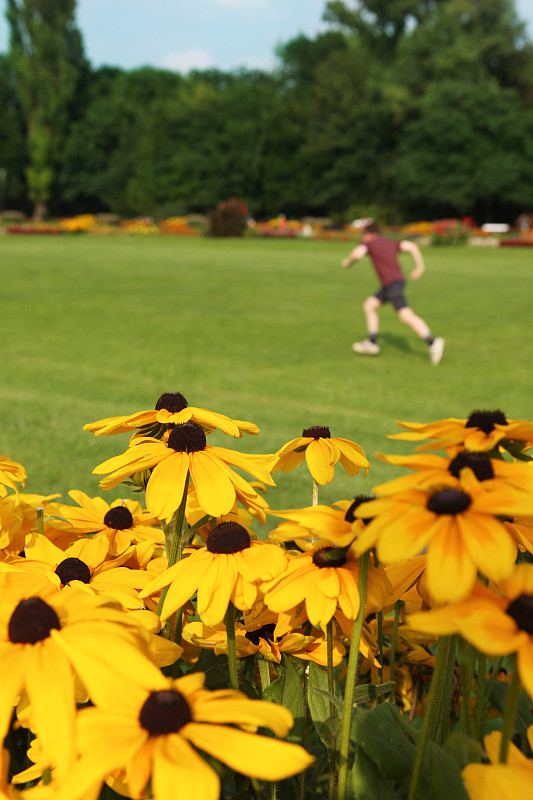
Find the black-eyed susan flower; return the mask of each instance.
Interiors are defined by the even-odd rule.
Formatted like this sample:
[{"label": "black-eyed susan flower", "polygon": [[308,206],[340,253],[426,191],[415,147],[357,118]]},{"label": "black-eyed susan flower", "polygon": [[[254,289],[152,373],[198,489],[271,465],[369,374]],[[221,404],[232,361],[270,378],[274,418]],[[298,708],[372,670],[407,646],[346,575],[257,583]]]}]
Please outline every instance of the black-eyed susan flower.
[{"label": "black-eyed susan flower", "polygon": [[413,441],[432,440],[428,444],[417,447],[418,451],[443,449],[452,455],[463,449],[476,452],[488,452],[494,450],[505,449],[515,455],[530,447],[533,442],[533,423],[522,420],[509,420],[501,410],[474,410],[467,419],[450,418],[430,423],[417,423],[397,422],[400,426],[405,428],[410,432],[391,435],[387,438]]},{"label": "black-eyed susan flower", "polygon": [[44,597],[62,590],[75,582],[79,587],[83,585],[92,593],[111,598],[126,609],[138,609],[144,606],[137,591],[149,584],[152,577],[146,570],[132,569],[121,565],[130,557],[128,549],[119,557],[108,559],[109,541],[106,536],[82,537],[63,551],[41,534],[32,534],[28,538],[24,557],[15,557],[0,570],[0,593],[2,597],[17,598],[34,591]]},{"label": "black-eyed susan flower", "polygon": [[519,677],[528,694],[533,698],[533,564],[520,564],[515,566],[510,577],[498,585],[501,591],[478,582],[469,597],[460,602],[426,612],[413,614],[408,617],[408,623],[413,629],[438,636],[459,633],[479,650],[490,656],[516,654]]},{"label": "black-eyed susan flower", "polygon": [[[45,496],[36,494],[19,493],[7,495],[0,503],[0,550],[4,550],[8,553],[19,554],[24,548],[26,535],[37,528],[37,509],[42,508],[47,512],[56,505],[52,502],[60,495],[56,494]],[[69,534],[69,541],[75,539],[76,535]]]},{"label": "black-eyed susan flower", "polygon": [[430,489],[435,486],[456,488],[461,470],[466,468],[471,469],[478,481],[482,482],[486,491],[502,488],[533,493],[533,465],[529,463],[506,461],[500,458],[491,458],[488,452],[473,452],[460,449],[455,456],[442,457],[432,453],[403,456],[377,454],[377,457],[392,465],[404,467],[413,470],[412,474],[403,475],[380,486],[373,487],[373,491],[379,495],[384,490],[387,494],[412,488]]},{"label": "black-eyed susan flower", "polygon": [[204,673],[193,673],[174,680],[161,677],[143,687],[125,685],[125,690],[98,707],[82,710],[79,714],[77,741],[81,756],[57,796],[57,800],[78,800],[89,790],[97,789],[108,775],[119,771],[131,797],[142,797],[150,781],[153,800],[174,800],[178,786],[180,795],[198,800],[218,800],[221,786],[217,773],[198,751],[205,753],[240,773],[263,780],[276,781],[298,773],[309,766],[314,760],[301,746],[256,734],[259,727],[267,727],[279,737],[285,737],[293,724],[292,714],[284,707],[258,700],[251,700],[236,690],[204,690]]},{"label": "black-eyed susan flower", "polygon": [[276,454],[277,458],[273,471],[281,470],[285,472],[293,471],[305,459],[311,475],[318,484],[323,485],[332,482],[334,475],[334,467],[339,462],[351,477],[363,469],[367,474],[369,463],[362,448],[349,440],[331,436],[329,427],[319,426],[313,426],[303,430],[301,436],[288,442]]},{"label": "black-eyed susan flower", "polygon": [[254,423],[238,420],[234,420],[226,415],[189,405],[183,395],[178,392],[169,392],[161,395],[155,405],[154,409],[104,419],[84,425],[84,430],[92,431],[96,435],[109,435],[138,430],[144,435],[159,436],[170,427],[191,421],[197,423],[207,432],[218,429],[225,433],[234,437],[241,437],[244,432],[250,434],[256,434],[260,431]]},{"label": "black-eyed susan flower", "polygon": [[154,467],[146,486],[146,503],[151,512],[161,519],[169,521],[181,502],[189,475],[194,485],[199,505],[205,513],[216,517],[228,513],[236,502],[237,488],[253,496],[256,492],[230,465],[243,469],[268,485],[275,485],[270,475],[273,461],[273,456],[249,455],[207,444],[204,430],[194,422],[187,422],[173,427],[166,442],[150,437],[140,438],[133,443],[125,453],[107,460],[92,471],[96,474],[112,473],[100,482],[100,487],[104,489],[111,488],[138,471]]},{"label": "black-eyed susan flower", "polygon": [[[293,611],[301,604],[305,604],[306,615],[312,625],[326,630],[328,624],[337,613],[338,608],[348,620],[353,621],[358,615],[360,604],[358,585],[359,564],[353,548],[338,548],[323,540],[314,544],[312,549],[290,559],[284,572],[263,587],[264,601],[268,608],[277,613]],[[367,595],[367,602],[381,606],[377,598],[390,587],[383,568],[372,567],[369,572]]]},{"label": "black-eyed susan flower", "polygon": [[109,504],[102,498],[98,497],[91,498],[80,490],[72,490],[68,493],[77,506],[59,504],[58,513],[66,522],[69,531],[74,532],[78,535],[104,533],[109,539],[111,551],[116,554],[123,551],[133,543],[150,540],[159,545],[164,545],[164,532],[157,527],[159,521],[153,514],[142,508],[138,501],[118,499]]},{"label": "black-eyed susan flower", "polygon": [[197,592],[197,611],[204,624],[215,625],[221,622],[231,601],[238,610],[250,610],[256,602],[261,584],[282,572],[286,563],[286,556],[282,548],[275,545],[252,540],[248,531],[238,523],[224,522],[214,527],[207,537],[206,545],[167,569],[141,592],[142,598],[158,592],[165,587],[169,587],[160,615],[164,621]]},{"label": "black-eyed susan flower", "polygon": [[[485,737],[484,744],[490,763],[470,763],[462,770],[462,777],[470,800],[514,800],[518,797],[526,798],[533,794],[533,759],[528,758],[510,741],[506,764],[499,763],[499,758],[502,736],[501,732],[495,731]],[[527,736],[530,748],[533,748],[533,726],[528,728]]]},{"label": "black-eyed susan flower", "polygon": [[[236,621],[235,629],[236,654],[239,659],[259,654],[267,661],[280,664],[282,654],[290,655],[303,660],[312,661],[322,666],[327,666],[327,644],[323,631],[313,628],[308,634],[301,628],[292,630],[280,636],[276,635],[277,615],[268,611],[261,613],[261,619],[250,620],[244,624]],[[216,655],[227,654],[228,650],[227,633],[224,625],[208,626],[201,622],[189,622],[183,630],[183,639],[204,649],[212,649]],[[345,653],[345,648],[335,635],[333,639],[333,666],[340,664]]]},{"label": "black-eyed susan flower", "polygon": [[352,501],[348,500],[338,501],[330,506],[322,505],[309,506],[302,509],[275,510],[269,510],[270,514],[284,518],[293,524],[289,526],[282,524],[270,532],[269,538],[274,541],[297,541],[303,538],[326,539],[332,544],[339,547],[349,546],[363,529],[365,525],[365,521],[354,516],[355,509],[363,502],[368,502],[372,500],[372,496],[360,495]]},{"label": "black-eyed susan flower", "polygon": [[3,669],[3,678],[0,684],[0,738],[6,735],[14,708],[22,691],[26,691],[31,707],[31,728],[39,737],[49,765],[57,767],[59,774],[64,774],[73,759],[75,700],[75,676],[79,677],[93,699],[100,699],[110,691],[108,681],[112,682],[116,693],[117,684],[131,672],[135,679],[152,679],[160,672],[148,656],[147,638],[138,626],[127,622],[122,611],[92,596],[73,591],[44,598],[33,595],[11,603],[0,603],[0,659]]},{"label": "black-eyed susan flower", "polygon": [[27,475],[26,476],[26,471],[22,465],[13,461],[5,456],[0,455],[0,484],[8,487],[18,492],[17,482],[21,484],[22,488],[24,488]]},{"label": "black-eyed susan flower", "polygon": [[516,558],[517,548],[516,542],[500,520],[499,515],[510,516],[519,513],[529,513],[533,498],[525,493],[512,491],[507,488],[487,492],[469,468],[461,471],[458,488],[442,488],[434,487],[430,490],[414,489],[381,497],[369,503],[362,503],[355,515],[373,518],[353,544],[357,553],[376,546],[379,559],[387,564],[411,558],[427,549],[427,580],[430,593],[436,602],[456,602],[467,596],[474,585],[478,571],[493,581],[502,581],[510,575]]}]

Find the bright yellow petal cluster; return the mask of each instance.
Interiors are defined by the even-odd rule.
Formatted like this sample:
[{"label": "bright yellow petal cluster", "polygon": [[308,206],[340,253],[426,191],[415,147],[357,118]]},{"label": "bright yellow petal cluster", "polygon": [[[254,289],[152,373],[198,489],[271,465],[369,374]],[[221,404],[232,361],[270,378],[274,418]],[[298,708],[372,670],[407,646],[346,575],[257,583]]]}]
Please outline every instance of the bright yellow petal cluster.
[{"label": "bright yellow petal cluster", "polygon": [[339,462],[349,474],[353,476],[362,469],[367,473],[369,467],[369,463],[362,448],[354,442],[341,438],[331,437],[329,428],[320,426],[313,426],[304,430],[301,437],[292,440],[283,446],[276,454],[277,459],[273,471],[281,470],[285,472],[293,471],[305,459],[310,472],[315,481],[321,485],[331,483],[334,477],[334,467]]}]

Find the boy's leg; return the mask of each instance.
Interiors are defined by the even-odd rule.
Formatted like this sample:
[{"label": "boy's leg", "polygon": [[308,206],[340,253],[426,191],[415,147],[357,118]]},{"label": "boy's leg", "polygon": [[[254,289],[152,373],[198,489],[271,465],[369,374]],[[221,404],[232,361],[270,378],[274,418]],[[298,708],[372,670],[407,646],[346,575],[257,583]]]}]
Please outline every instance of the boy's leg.
[{"label": "boy's leg", "polygon": [[431,338],[431,333],[430,329],[423,319],[414,313],[411,308],[408,306],[399,309],[397,312],[399,320],[409,327],[422,338],[427,341],[429,336]]},{"label": "boy's leg", "polygon": [[378,343],[379,321],[377,310],[382,303],[374,294],[365,300],[363,304],[368,334],[368,338],[360,342],[354,342],[351,349],[360,354],[365,354],[376,355],[380,353],[380,348]]},{"label": "boy's leg", "polygon": [[429,354],[430,360],[433,365],[438,365],[442,358],[445,344],[445,340],[440,337],[434,338],[428,326],[425,321],[413,312],[411,308],[407,306],[397,310],[398,318],[422,338],[426,341],[429,347]]}]

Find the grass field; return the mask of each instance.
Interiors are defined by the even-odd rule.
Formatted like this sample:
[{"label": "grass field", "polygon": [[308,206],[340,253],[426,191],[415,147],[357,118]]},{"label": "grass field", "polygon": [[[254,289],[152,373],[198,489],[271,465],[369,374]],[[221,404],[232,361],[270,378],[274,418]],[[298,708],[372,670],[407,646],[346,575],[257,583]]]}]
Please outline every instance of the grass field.
[{"label": "grass field", "polygon": [[[0,247],[2,361],[0,389],[1,452],[26,466],[29,478],[26,490],[45,494],[79,488],[93,496],[101,492],[91,470],[103,460],[126,449],[127,436],[99,438],[81,431],[85,422],[151,407],[163,391],[181,391],[190,403],[258,423],[260,436],[233,440],[214,434],[210,442],[254,452],[272,452],[311,425],[329,425],[332,435],[353,439],[364,448],[372,465],[368,476],[352,479],[338,469],[334,483],[321,490],[320,501],[328,502],[370,491],[372,486],[396,473],[374,457],[375,451],[412,453],[409,443],[387,441],[386,435],[398,431],[395,420],[424,422],[451,416],[465,417],[475,408],[501,408],[509,418],[532,419],[531,289],[533,253],[527,249],[425,248],[427,270],[422,280],[407,287],[411,305],[447,343],[444,359],[437,369],[429,364],[426,345],[399,323],[390,308],[382,309],[382,354],[375,358],[354,355],[349,345],[366,334],[360,303],[377,285],[368,260],[344,271],[339,263],[351,245],[333,242],[249,240],[95,238],[86,236],[41,237],[1,236]],[[311,502],[310,478],[304,466],[292,474],[277,473],[278,487],[267,496],[273,509]],[[125,493],[117,488],[108,499]]]}]

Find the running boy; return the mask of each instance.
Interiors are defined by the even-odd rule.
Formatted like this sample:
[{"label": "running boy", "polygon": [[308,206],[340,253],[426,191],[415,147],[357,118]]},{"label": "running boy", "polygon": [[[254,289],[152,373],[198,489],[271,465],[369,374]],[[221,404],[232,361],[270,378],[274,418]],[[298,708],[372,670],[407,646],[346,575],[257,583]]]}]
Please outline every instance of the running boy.
[{"label": "running boy", "polygon": [[441,337],[434,338],[428,326],[409,306],[404,293],[405,278],[398,260],[398,253],[410,253],[416,266],[410,275],[411,279],[418,280],[426,269],[420,249],[414,242],[408,240],[396,241],[382,237],[378,223],[368,221],[363,228],[362,243],[355,247],[346,259],[341,262],[343,267],[347,268],[368,254],[372,262],[382,287],[374,294],[368,297],[363,304],[368,333],[368,338],[360,342],[356,342],[351,346],[355,352],[361,354],[376,355],[380,353],[380,347],[378,343],[379,324],[378,309],[383,303],[391,302],[395,308],[399,319],[428,343],[430,363],[437,366],[442,358],[445,342]]}]

